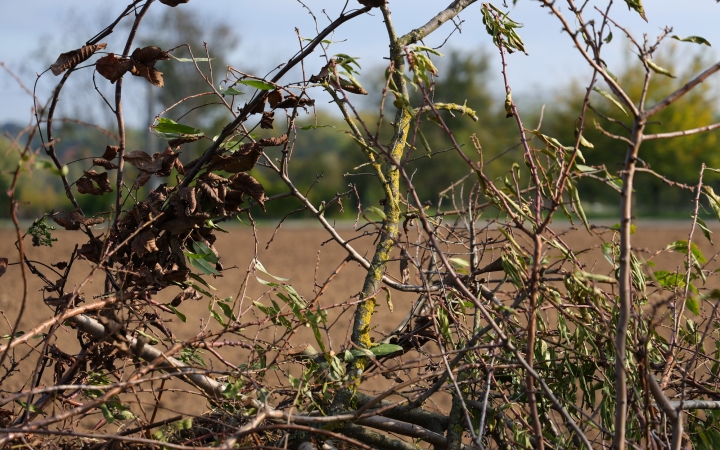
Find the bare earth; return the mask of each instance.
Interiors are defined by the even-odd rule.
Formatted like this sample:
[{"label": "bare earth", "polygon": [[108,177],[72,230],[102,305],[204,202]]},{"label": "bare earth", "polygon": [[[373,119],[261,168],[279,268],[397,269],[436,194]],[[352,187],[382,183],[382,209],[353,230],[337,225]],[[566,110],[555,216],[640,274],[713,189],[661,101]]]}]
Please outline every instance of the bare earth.
[{"label": "bare earth", "polygon": [[[279,231],[266,251],[265,246],[273,235],[274,228],[258,228],[258,258],[269,272],[280,277],[288,278],[297,291],[308,299],[314,299],[318,290],[314,283],[322,285],[328,277],[343,261],[347,255],[341,247],[333,242],[323,243],[330,237],[323,229],[287,224]],[[221,255],[225,270],[222,278],[205,277],[216,289],[219,298],[237,298],[256,247],[251,227],[230,228],[231,234],[218,233],[217,249]],[[689,222],[639,223],[634,239],[635,248],[646,260],[675,240],[687,239],[690,226]],[[0,280],[0,335],[9,333],[9,322],[15,323],[23,297],[23,279],[19,265],[13,264]],[[319,300],[323,307],[345,302],[356,296],[362,287],[365,272],[356,263],[348,263]],[[188,317],[184,325],[174,315],[164,315],[173,322],[170,326],[180,339],[196,335],[204,325],[216,330],[220,326],[209,317],[207,297],[199,301],[184,302],[178,309]],[[84,243],[79,232],[56,231],[54,235],[60,239],[52,248],[32,247],[28,238],[24,240],[28,258],[48,264],[63,261],[76,245]],[[610,268],[598,247],[603,240],[579,228],[563,236],[563,240],[574,250],[591,249],[582,255],[582,261],[588,264],[587,272],[595,266],[599,273],[609,274]],[[41,282],[29,273],[26,309],[19,329],[26,330],[53,315],[52,310],[42,302]],[[375,317],[377,339],[383,339],[382,333],[392,330],[405,315],[415,296],[393,292],[394,312],[390,312],[382,300]],[[187,394],[176,395],[164,394],[158,419],[182,412],[201,413],[208,405]],[[338,353],[348,340],[352,309],[335,308],[329,311],[329,325],[338,319],[330,334],[330,347]],[[251,275],[243,301],[243,310],[257,300],[269,305],[270,290]],[[7,257],[11,264],[18,262],[14,229],[0,229],[0,257]],[[67,291],[83,282],[92,267],[87,261],[79,261],[73,269]],[[24,388],[31,370],[27,369],[5,381],[0,388],[5,392]],[[668,270],[683,270],[681,255],[664,254],[654,260],[658,266]],[[99,293],[103,283],[103,275],[97,273],[82,290],[88,303]],[[76,331],[61,327],[56,342],[68,351],[72,350],[69,343],[76,343]],[[223,349],[222,356],[235,365],[242,364],[247,352],[236,347]],[[366,237],[352,242],[356,249],[371,258],[373,248],[372,238]],[[312,333],[307,329],[297,333],[289,343],[293,346],[315,342]],[[716,251],[697,229],[695,239],[709,261]],[[168,288],[154,299],[160,303],[167,303],[179,292],[179,288]],[[344,238],[352,238],[358,232],[348,227],[340,229]],[[393,262],[388,270],[391,275],[399,276],[398,262]],[[240,320],[247,323],[260,318],[250,312]],[[152,409],[153,398],[144,397],[145,409]],[[388,380],[379,378],[377,390],[387,386]],[[18,358],[29,350],[28,346],[16,349]],[[48,269],[45,273],[51,280],[59,278]],[[486,255],[484,261],[490,262],[496,255]],[[47,383],[53,383],[49,374],[42,379]],[[257,273],[261,278],[270,279],[267,275]],[[167,386],[182,387],[179,382]],[[716,280],[709,280],[709,284],[717,284]],[[604,239],[612,238],[608,232]],[[564,226],[556,226],[556,232]],[[257,335],[262,339],[273,339]]]}]

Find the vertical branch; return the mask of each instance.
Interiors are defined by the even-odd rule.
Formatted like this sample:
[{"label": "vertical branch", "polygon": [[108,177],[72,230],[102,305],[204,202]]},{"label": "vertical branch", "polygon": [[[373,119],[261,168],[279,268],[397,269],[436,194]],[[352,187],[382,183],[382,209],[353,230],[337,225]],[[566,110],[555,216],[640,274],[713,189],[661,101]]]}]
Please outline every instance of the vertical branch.
[{"label": "vertical branch", "polygon": [[[353,321],[352,342],[362,348],[367,348],[371,347],[370,332],[370,324],[376,304],[375,295],[379,288],[387,262],[397,239],[400,213],[400,176],[399,169],[392,162],[388,162],[384,171],[387,196],[384,208],[385,217],[380,236],[371,265],[366,276],[360,298],[368,299],[357,305]],[[385,5],[381,7],[390,41],[390,54],[395,70],[392,74],[393,80],[400,93],[407,98],[407,88],[404,78],[404,70],[403,49],[395,32],[388,7]],[[394,133],[389,146],[387,158],[391,161],[400,161],[404,152],[410,124],[412,116],[403,108],[398,108],[395,118]],[[358,358],[351,374],[355,378],[359,377],[364,369],[365,358]]]},{"label": "vertical branch", "polygon": [[[524,151],[526,160],[529,167],[533,183],[536,187],[534,201],[535,226],[532,234],[533,244],[533,255],[532,268],[530,276],[530,289],[528,313],[527,342],[525,356],[528,367],[533,368],[535,345],[535,336],[537,332],[537,311],[540,276],[540,263],[542,255],[542,193],[540,177],[533,153],[529,146],[522,121],[517,108],[511,97],[511,90],[507,74],[507,64],[502,43],[502,35],[498,35],[503,77],[506,91],[506,107],[515,119]],[[535,394],[534,379],[528,370],[526,374],[526,390],[533,427],[536,438],[536,448],[540,450],[544,449],[542,429],[537,407],[537,402]]]},{"label": "vertical branch", "polygon": [[[125,127],[122,103],[122,97],[123,77],[116,82],[115,99],[115,114],[117,119],[119,140],[118,144],[119,148],[117,156],[118,160],[116,191],[115,218],[114,216],[113,227],[117,226],[118,221],[121,213],[124,171],[124,156],[126,145],[126,140]],[[123,58],[127,58],[139,26],[142,19],[150,7],[154,0],[147,0],[146,2],[136,17],[128,37],[123,53]]]},{"label": "vertical branch", "polygon": [[620,297],[618,307],[618,320],[615,339],[616,352],[615,369],[616,405],[615,416],[615,434],[613,444],[613,449],[624,450],[626,446],[625,438],[628,406],[626,362],[626,346],[629,322],[632,306],[631,240],[632,202],[634,176],[640,147],[642,143],[642,135],[646,122],[645,117],[636,117],[631,136],[632,145],[628,146],[623,173],[623,183],[621,195],[621,211],[620,276],[619,283]]}]

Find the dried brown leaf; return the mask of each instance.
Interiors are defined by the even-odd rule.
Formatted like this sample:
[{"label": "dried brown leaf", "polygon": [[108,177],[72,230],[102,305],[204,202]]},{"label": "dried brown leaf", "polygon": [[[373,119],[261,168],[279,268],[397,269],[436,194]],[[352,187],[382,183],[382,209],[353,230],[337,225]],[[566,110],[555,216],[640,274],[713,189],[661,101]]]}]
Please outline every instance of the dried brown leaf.
[{"label": "dried brown leaf", "polygon": [[8,265],[8,258],[0,258],[0,277],[1,277],[6,273]]},{"label": "dried brown leaf", "polygon": [[159,60],[169,60],[169,54],[156,46],[149,46],[142,48],[136,48],[133,52],[131,56],[135,61],[139,62],[144,65],[150,67],[154,67],[155,63]]},{"label": "dried brown leaf", "polygon": [[154,158],[145,152],[140,150],[135,150],[123,156],[123,158],[126,162],[140,170],[148,173],[153,174],[161,170],[163,161],[161,158]]},{"label": "dried brown leaf", "polygon": [[160,0],[160,2],[164,4],[169,6],[174,7],[179,6],[177,5],[187,3],[191,0]]},{"label": "dried brown leaf", "polygon": [[109,181],[107,172],[99,173],[93,170],[89,170],[84,172],[85,176],[91,179],[98,184],[99,187],[107,192],[111,192],[112,190]]},{"label": "dried brown leaf", "polygon": [[69,69],[86,60],[97,51],[105,48],[106,44],[102,43],[100,44],[83,46],[82,48],[61,54],[56,61],[50,67],[53,74],[57,76]]},{"label": "dried brown leaf", "polygon": [[143,186],[151,179],[152,175],[151,173],[144,172],[140,172],[134,183],[134,188],[139,188]]},{"label": "dried brown leaf", "polygon": [[184,282],[188,278],[190,270],[186,268],[180,268],[175,264],[173,264],[171,270],[167,272],[163,275],[163,279],[168,282],[172,281],[179,282]]},{"label": "dried brown leaf", "polygon": [[260,114],[264,112],[265,102],[266,102],[266,98],[262,98],[260,103],[259,103],[251,110],[250,110],[249,114]]},{"label": "dried brown leaf", "polygon": [[282,101],[283,97],[281,92],[277,90],[273,90],[268,96],[268,102],[271,108],[275,109],[280,102]]},{"label": "dried brown leaf", "polygon": [[132,63],[127,60],[120,60],[112,53],[96,61],[96,69],[99,74],[113,83],[120,79],[127,71],[132,69]]},{"label": "dried brown leaf", "polygon": [[99,263],[100,258],[103,247],[103,242],[97,238],[93,238],[87,243],[82,245],[77,254],[82,257],[96,263]]},{"label": "dried brown leaf", "polygon": [[148,81],[155,86],[160,87],[164,87],[164,82],[162,74],[163,73],[152,67],[147,66],[141,63],[134,63],[132,74],[136,76],[140,76],[144,78]]},{"label": "dried brown leaf", "polygon": [[274,111],[269,111],[271,112],[264,112],[262,118],[260,122],[260,127],[263,129],[273,129]]},{"label": "dried brown leaf", "polygon": [[[265,192],[263,186],[258,181],[248,174],[242,172],[235,175],[231,178],[230,188],[240,191],[256,200],[262,207],[265,210],[264,204],[265,200]],[[226,201],[229,194],[229,192],[226,196]]]},{"label": "dried brown leaf", "polygon": [[297,107],[313,106],[316,100],[305,97],[298,97],[294,95],[288,96],[282,101],[276,105],[276,108],[281,109],[289,109]]},{"label": "dried brown leaf", "polygon": [[77,230],[82,225],[90,226],[102,223],[106,220],[103,218],[86,218],[79,210],[70,212],[64,211],[53,213],[51,217],[57,224],[68,230]]},{"label": "dried brown leaf", "polygon": [[245,144],[241,148],[231,156],[218,155],[214,156],[208,170],[210,171],[217,170],[222,170],[231,173],[245,172],[251,170],[257,163],[262,153],[262,148],[256,144]]},{"label": "dried brown leaf", "polygon": [[171,301],[171,305],[175,307],[179,306],[183,301],[188,300],[200,300],[201,296],[194,288],[190,287],[191,288],[187,288],[180,293]]},{"label": "dried brown leaf", "polygon": [[97,158],[92,159],[94,165],[102,167],[108,170],[118,169],[118,166],[110,161],[103,159]]},{"label": "dried brown leaf", "polygon": [[386,0],[358,0],[359,3],[365,6],[376,7],[381,7],[386,4]]},{"label": "dried brown leaf", "polygon": [[134,253],[138,255],[138,257],[143,258],[146,254],[155,252],[159,251],[159,250],[156,244],[156,240],[155,236],[151,230],[147,229],[137,235],[133,240],[131,244],[131,248]]},{"label": "dried brown leaf", "polygon": [[78,230],[81,224],[73,219],[70,213],[65,211],[61,211],[53,214],[52,217],[53,221],[67,230]]},{"label": "dried brown leaf", "polygon": [[102,154],[102,159],[109,160],[110,160],[114,159],[119,151],[119,146],[112,146],[108,145],[103,155]]},{"label": "dried brown leaf", "polygon": [[171,147],[167,147],[162,153],[156,153],[153,157],[154,161],[161,160],[161,168],[155,174],[161,177],[165,177],[169,176],[173,168],[176,167],[176,163],[178,160],[179,155],[174,152]]},{"label": "dried brown leaf", "polygon": [[328,78],[330,70],[331,65],[332,67],[332,62],[326,64],[317,75],[313,75],[311,76],[309,81],[313,83],[319,83],[324,81]]},{"label": "dried brown leaf", "polygon": [[189,137],[185,137],[181,138],[173,139],[168,142],[169,147],[177,147],[186,143],[194,142],[200,139],[200,136],[193,136]]},{"label": "dried brown leaf", "polygon": [[260,138],[259,145],[264,147],[269,146],[278,146],[283,145],[288,142],[288,135],[286,134],[280,135],[282,136],[263,139]]},{"label": "dried brown leaf", "polygon": [[234,190],[230,189],[225,192],[224,199],[226,203],[226,207],[230,207],[235,205],[239,205],[244,202],[243,197],[243,191]]}]

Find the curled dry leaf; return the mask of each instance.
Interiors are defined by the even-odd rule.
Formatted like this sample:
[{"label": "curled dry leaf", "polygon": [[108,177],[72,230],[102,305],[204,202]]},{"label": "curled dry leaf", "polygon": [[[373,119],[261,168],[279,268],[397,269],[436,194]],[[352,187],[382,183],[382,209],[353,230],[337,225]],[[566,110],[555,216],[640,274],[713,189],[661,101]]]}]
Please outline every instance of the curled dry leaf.
[{"label": "curled dry leaf", "polygon": [[118,169],[118,166],[110,161],[103,159],[97,158],[92,159],[93,163],[93,164],[104,168],[108,170]]},{"label": "curled dry leaf", "polygon": [[330,69],[331,65],[332,67],[332,62],[326,64],[317,75],[313,75],[311,76],[309,81],[313,83],[320,83],[324,81],[328,78]]},{"label": "curled dry leaf", "polygon": [[143,172],[141,171],[135,181],[133,186],[136,188],[139,188],[143,186],[151,179],[152,175],[151,173]]},{"label": "curled dry leaf", "polygon": [[96,69],[99,74],[113,83],[120,79],[126,72],[132,69],[132,62],[128,60],[122,60],[117,58],[112,52],[104,57],[99,59],[96,64]]},{"label": "curled dry leaf", "polygon": [[260,127],[263,129],[274,129],[273,124],[274,114],[273,110],[268,112],[264,112],[262,118],[260,122]]},{"label": "curled dry leaf", "polygon": [[0,258],[0,277],[1,277],[6,273],[8,265],[8,258]]},{"label": "curled dry leaf", "polygon": [[133,240],[131,244],[131,248],[134,253],[138,255],[138,257],[142,258],[149,253],[157,252],[159,250],[156,244],[156,240],[155,236],[151,230],[147,229],[137,235]]},{"label": "curled dry leaf", "polygon": [[281,102],[283,97],[281,92],[277,90],[273,90],[268,96],[268,102],[271,108],[275,109],[280,102]]},{"label": "curled dry leaf", "polygon": [[152,67],[147,66],[141,63],[136,62],[133,66],[132,72],[131,73],[136,76],[140,76],[144,78],[148,81],[155,86],[160,87],[164,87],[164,80],[161,72],[156,69]]},{"label": "curled dry leaf", "polygon": [[278,146],[283,145],[288,142],[288,134],[283,134],[282,136],[269,138],[259,140],[259,145],[264,147],[269,146]]},{"label": "curled dry leaf", "polygon": [[261,98],[261,101],[251,110],[250,110],[249,114],[259,114],[263,113],[265,105],[266,99],[267,98]]},{"label": "curled dry leaf", "polygon": [[169,147],[177,147],[184,144],[194,142],[200,139],[200,136],[188,136],[190,137],[185,137],[181,138],[173,139],[168,142]]},{"label": "curled dry leaf", "polygon": [[164,4],[169,6],[174,7],[179,6],[177,5],[187,3],[191,0],[160,0],[160,2]]},{"label": "curled dry leaf", "polygon": [[52,220],[67,230],[78,230],[81,225],[90,226],[103,223],[106,219],[102,218],[86,218],[80,211],[76,210],[71,212],[62,211],[52,214]]},{"label": "curled dry leaf", "polygon": [[114,159],[119,151],[119,146],[112,146],[108,145],[104,153],[101,158],[106,160],[110,160]]},{"label": "curled dry leaf", "polygon": [[98,173],[94,170],[88,170],[90,171],[85,171],[83,177],[77,180],[76,184],[78,189],[78,192],[82,194],[101,195],[108,192],[112,192],[107,172]]},{"label": "curled dry leaf", "polygon": [[100,44],[84,46],[82,48],[61,54],[56,61],[50,67],[53,74],[57,76],[69,69],[86,60],[97,51],[105,48],[106,44],[102,43]]},{"label": "curled dry leaf", "polygon": [[331,80],[331,85],[337,89],[341,89],[346,92],[361,95],[368,95],[368,93],[365,89],[358,85],[341,77],[337,77],[339,81],[335,80]]},{"label": "curled dry leaf", "polygon": [[154,67],[155,63],[159,60],[169,60],[169,54],[158,47],[152,46],[142,48],[136,48],[133,52],[131,56],[132,59],[146,66],[150,67]]},{"label": "curled dry leaf", "polygon": [[103,241],[97,238],[93,238],[87,243],[82,245],[78,252],[77,251],[78,256],[85,258],[92,262],[99,263],[103,247]]},{"label": "curled dry leaf", "polygon": [[123,158],[126,162],[140,170],[152,174],[162,170],[162,159],[155,159],[145,152],[140,150],[135,150],[123,156]]},{"label": "curled dry leaf", "polygon": [[218,170],[222,170],[231,173],[245,172],[251,170],[257,163],[262,153],[262,148],[257,144],[252,143],[243,145],[238,151],[229,156],[215,155],[208,169],[209,171]]},{"label": "curled dry leaf", "polygon": [[358,2],[364,6],[377,7],[381,7],[386,4],[386,0],[358,0]]},{"label": "curled dry leaf", "polygon": [[183,301],[188,300],[199,300],[202,298],[199,294],[194,288],[190,287],[191,288],[187,288],[180,293],[171,301],[171,305],[175,307],[179,306]]},{"label": "curled dry leaf", "polygon": [[[265,210],[264,204],[265,200],[265,192],[263,186],[258,181],[248,174],[242,172],[233,176],[230,180],[230,188],[241,192],[255,199],[261,206]],[[231,194],[231,192],[227,192],[226,201]]]},{"label": "curled dry leaf", "polygon": [[305,97],[298,97],[294,95],[290,95],[276,105],[276,108],[283,109],[288,109],[297,107],[314,106],[316,100]]}]

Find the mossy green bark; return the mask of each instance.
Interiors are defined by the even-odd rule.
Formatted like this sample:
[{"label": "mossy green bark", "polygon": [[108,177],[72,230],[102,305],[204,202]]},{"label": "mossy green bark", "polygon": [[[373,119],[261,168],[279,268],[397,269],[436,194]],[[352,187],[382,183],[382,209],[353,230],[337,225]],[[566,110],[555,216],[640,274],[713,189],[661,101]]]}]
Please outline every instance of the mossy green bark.
[{"label": "mossy green bark", "polygon": [[[411,112],[403,108],[397,108],[394,124],[394,133],[385,156],[383,175],[386,195],[384,210],[385,216],[381,231],[381,236],[361,291],[361,298],[368,299],[358,305],[354,317],[352,342],[362,348],[372,348],[371,331],[371,322],[377,303],[375,297],[380,287],[381,281],[397,239],[401,212],[400,207],[400,172],[396,165],[401,160],[405,150],[409,129],[412,118]],[[401,94],[407,97],[407,87],[403,76],[404,68],[403,50],[393,28],[389,11],[385,5],[382,9],[390,40],[391,58],[394,65],[393,81]],[[351,378],[359,379],[367,363],[367,358],[356,358],[349,371]]]}]

